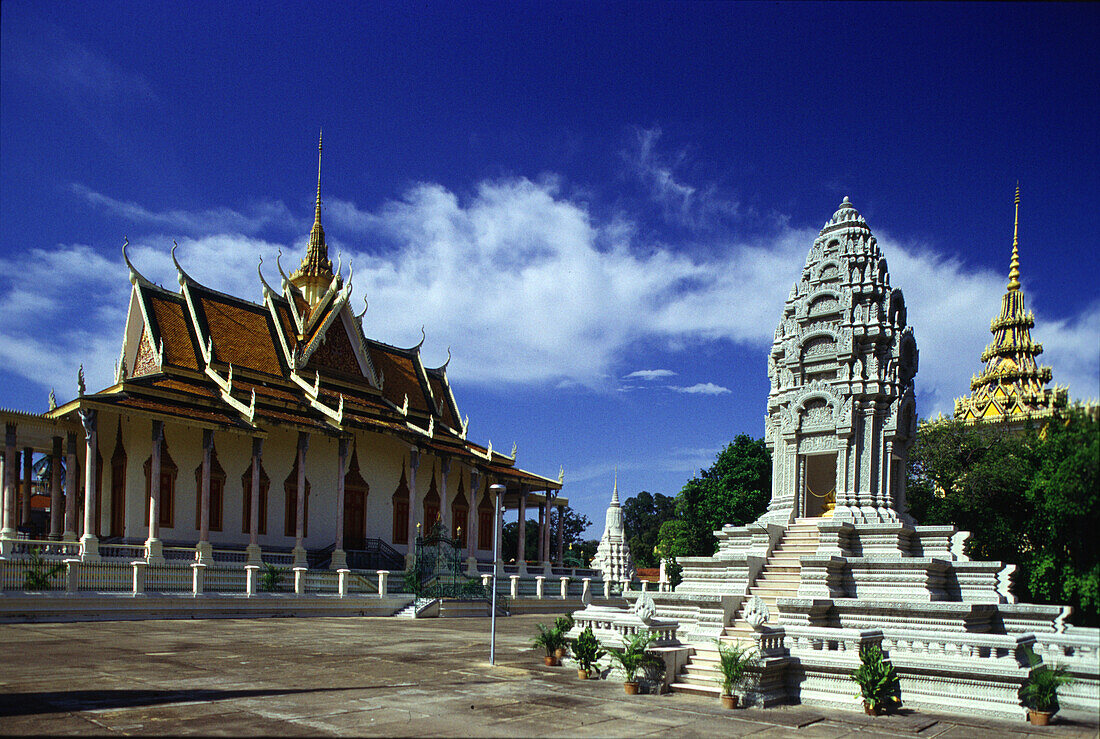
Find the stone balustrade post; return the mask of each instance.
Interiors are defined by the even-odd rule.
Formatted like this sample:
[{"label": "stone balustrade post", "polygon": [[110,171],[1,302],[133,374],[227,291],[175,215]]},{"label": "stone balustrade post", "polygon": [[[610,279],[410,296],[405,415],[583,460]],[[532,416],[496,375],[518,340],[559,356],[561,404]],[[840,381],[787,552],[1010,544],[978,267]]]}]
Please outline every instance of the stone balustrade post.
[{"label": "stone balustrade post", "polygon": [[591,596],[591,578],[587,577],[582,578],[582,601],[590,600]]},{"label": "stone balustrade post", "polygon": [[621,587],[621,594],[626,594],[629,590],[630,582],[627,578],[620,581]]},{"label": "stone balustrade post", "polygon": [[145,590],[146,575],[148,563],[144,560],[135,560],[131,562],[132,572],[132,595],[138,595],[143,594]]},{"label": "stone balustrade post", "polygon": [[520,579],[520,575],[510,575],[510,597],[515,600],[518,596],[518,584]]},{"label": "stone balustrade post", "polygon": [[539,574],[536,578],[536,598],[540,600],[544,598],[544,590],[545,576]]},{"label": "stone balustrade post", "polygon": [[564,601],[568,596],[568,590],[570,578],[566,576],[562,576],[560,579],[560,589],[561,597]]},{"label": "stone balustrade post", "polygon": [[348,593],[348,583],[350,570],[346,568],[342,568],[337,571],[338,577],[338,593],[339,597],[346,597]]},{"label": "stone balustrade post", "polygon": [[640,584],[641,584],[641,592],[647,592],[648,586],[648,581],[642,580]]},{"label": "stone balustrade post", "polygon": [[309,568],[299,566],[293,568],[294,576],[294,591],[297,596],[301,596],[305,594],[305,575]]},{"label": "stone balustrade post", "polygon": [[380,570],[377,572],[378,578],[378,591],[380,596],[386,596],[388,593],[388,587],[389,571],[384,570]]},{"label": "stone balustrade post", "polygon": [[260,569],[260,565],[248,564],[244,568],[246,572],[246,596],[253,597],[257,592],[258,573]]},{"label": "stone balustrade post", "polygon": [[611,585],[610,581],[605,579],[603,582],[604,599],[610,599],[611,595]]},{"label": "stone balustrade post", "polygon": [[482,586],[487,590],[491,587],[492,574],[482,574],[481,577]]},{"label": "stone balustrade post", "polygon": [[204,588],[204,575],[207,564],[200,562],[195,562],[191,564],[193,575],[193,583],[192,592],[194,596],[199,596],[203,594]]},{"label": "stone balustrade post", "polygon": [[63,561],[66,566],[65,575],[65,582],[66,592],[71,594],[76,593],[79,589],[80,567],[83,561],[75,557]]}]

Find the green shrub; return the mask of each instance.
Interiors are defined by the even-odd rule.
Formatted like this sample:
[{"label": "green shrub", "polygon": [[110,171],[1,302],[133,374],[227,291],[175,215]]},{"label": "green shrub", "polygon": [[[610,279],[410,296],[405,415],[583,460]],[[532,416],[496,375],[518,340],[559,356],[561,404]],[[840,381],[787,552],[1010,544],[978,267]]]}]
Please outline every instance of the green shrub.
[{"label": "green shrub", "polygon": [[630,683],[636,682],[636,675],[638,670],[647,667],[663,664],[660,659],[646,651],[648,647],[655,639],[657,635],[647,632],[642,632],[623,639],[624,646],[620,648],[608,647],[607,654],[622,667],[625,675],[625,682]]},{"label": "green shrub", "polygon": [[576,639],[572,641],[571,649],[580,669],[590,674],[600,658],[607,653],[600,646],[592,631],[591,626],[587,626]]},{"label": "green shrub", "polygon": [[64,563],[59,563],[49,566],[43,556],[41,547],[36,547],[31,550],[29,562],[24,574],[24,590],[31,591],[40,591],[49,590],[51,586],[50,581],[60,573],[65,567]]},{"label": "green shrub", "polygon": [[266,592],[277,592],[287,570],[284,568],[280,568],[268,563],[264,563],[264,568],[259,577],[259,582],[260,590]]},{"label": "green shrub", "polygon": [[849,677],[860,686],[862,698],[872,711],[890,710],[901,706],[900,683],[894,667],[886,658],[878,644],[863,644],[859,651],[861,666]]},{"label": "green shrub", "polygon": [[1020,689],[1019,694],[1020,699],[1027,708],[1042,712],[1055,713],[1059,708],[1057,693],[1059,687],[1070,684],[1074,682],[1063,667],[1043,665],[1042,660],[1029,648],[1025,648],[1032,671],[1029,677]]},{"label": "green shrub", "polygon": [[719,668],[722,674],[722,687],[724,695],[733,695],[733,691],[743,680],[748,670],[757,663],[757,659],[751,647],[743,648],[737,645],[727,645],[717,640],[719,659]]}]

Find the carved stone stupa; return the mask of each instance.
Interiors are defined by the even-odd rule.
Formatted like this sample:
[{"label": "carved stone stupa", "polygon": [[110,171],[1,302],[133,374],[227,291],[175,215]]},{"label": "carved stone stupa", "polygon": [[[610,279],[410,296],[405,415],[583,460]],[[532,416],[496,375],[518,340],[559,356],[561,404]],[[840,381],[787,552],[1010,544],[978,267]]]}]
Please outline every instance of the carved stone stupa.
[{"label": "carved stone stupa", "polygon": [[906,309],[901,291],[890,286],[886,262],[865,220],[846,197],[813,243],[799,282],[790,290],[767,364],[771,383],[765,432],[773,461],[772,497],[767,514],[760,521],[785,524],[799,517],[827,517],[856,522],[894,522],[905,519],[905,458],[915,431],[913,378],[917,370],[918,353],[911,329],[906,324]]},{"label": "carved stone stupa", "polygon": [[629,545],[626,541],[623,523],[623,516],[618,495],[616,474],[611,501],[606,513],[605,528],[591,566],[602,573],[604,580],[614,582],[633,579],[635,572]]}]

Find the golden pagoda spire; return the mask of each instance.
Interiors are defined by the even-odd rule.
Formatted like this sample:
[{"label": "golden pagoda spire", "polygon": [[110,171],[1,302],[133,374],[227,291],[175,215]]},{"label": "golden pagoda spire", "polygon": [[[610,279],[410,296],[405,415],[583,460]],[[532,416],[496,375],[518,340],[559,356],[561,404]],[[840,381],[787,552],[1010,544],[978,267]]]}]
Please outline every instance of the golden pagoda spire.
[{"label": "golden pagoda spire", "polygon": [[1012,254],[1010,264],[1009,282],[1007,286],[1007,290],[1014,291],[1019,290],[1020,286],[1019,277],[1018,234],[1018,219],[1020,199],[1020,195],[1019,184],[1017,183],[1015,195],[1015,209],[1014,230]]},{"label": "golden pagoda spire", "polygon": [[318,148],[318,170],[315,209],[315,220],[311,229],[306,254],[298,269],[291,274],[290,281],[300,289],[312,306],[325,292],[334,277],[331,262],[328,257],[327,246],[321,220],[321,157],[323,149],[322,131],[319,135]]},{"label": "golden pagoda spire", "polygon": [[1018,233],[1020,196],[1018,182],[1016,192],[1013,243],[1008,285],[1002,300],[1001,313],[989,326],[994,339],[981,354],[981,361],[986,365],[971,381],[971,395],[957,400],[954,415],[967,421],[1018,421],[1050,414],[1054,408],[1065,404],[1066,389],[1045,387],[1052,378],[1052,370],[1038,363],[1037,358],[1043,351],[1042,345],[1032,340],[1030,332],[1035,324],[1033,315],[1025,309],[1025,298],[1019,279]]}]

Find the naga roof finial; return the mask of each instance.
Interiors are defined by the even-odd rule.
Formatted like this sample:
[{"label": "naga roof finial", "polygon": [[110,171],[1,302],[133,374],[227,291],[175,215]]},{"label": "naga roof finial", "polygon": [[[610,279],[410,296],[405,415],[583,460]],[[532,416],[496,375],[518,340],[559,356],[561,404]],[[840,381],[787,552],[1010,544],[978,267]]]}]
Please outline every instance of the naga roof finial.
[{"label": "naga roof finial", "polygon": [[1009,282],[1006,288],[1010,291],[1017,291],[1021,286],[1019,279],[1018,235],[1018,218],[1020,199],[1020,194],[1019,183],[1017,182],[1014,202],[1015,206],[1014,229],[1012,254],[1010,264]]}]

